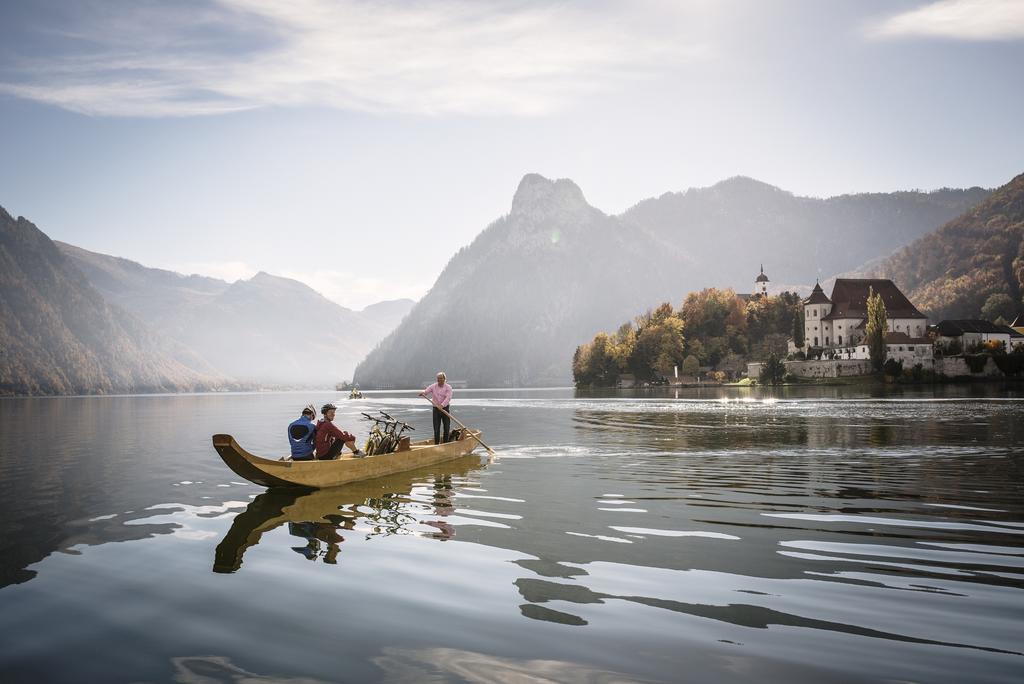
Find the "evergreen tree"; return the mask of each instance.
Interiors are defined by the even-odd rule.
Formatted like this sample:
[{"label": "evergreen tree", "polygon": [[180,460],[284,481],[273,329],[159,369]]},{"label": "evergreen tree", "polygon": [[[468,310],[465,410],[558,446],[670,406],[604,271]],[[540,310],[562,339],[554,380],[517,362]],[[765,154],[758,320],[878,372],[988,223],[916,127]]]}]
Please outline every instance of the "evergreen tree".
[{"label": "evergreen tree", "polygon": [[799,348],[803,348],[804,342],[805,322],[804,318],[803,307],[799,306],[799,312],[794,316],[793,323],[793,329],[792,333],[795,346]]},{"label": "evergreen tree", "polygon": [[777,385],[782,384],[786,372],[784,363],[773,351],[769,356],[761,368],[758,380],[761,385]]},{"label": "evergreen tree", "polygon": [[869,355],[873,369],[877,372],[881,371],[885,362],[887,353],[885,342],[885,337],[887,330],[887,315],[885,306],[880,295],[876,293],[870,287],[867,303],[866,340],[869,350]]}]

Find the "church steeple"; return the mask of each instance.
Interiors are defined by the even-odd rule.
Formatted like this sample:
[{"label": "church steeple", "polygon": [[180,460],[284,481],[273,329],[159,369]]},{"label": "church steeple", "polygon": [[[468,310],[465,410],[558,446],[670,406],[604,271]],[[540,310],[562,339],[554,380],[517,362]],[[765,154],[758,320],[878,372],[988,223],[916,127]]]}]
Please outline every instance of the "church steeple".
[{"label": "church steeple", "polygon": [[769,279],[764,273],[763,264],[761,264],[760,274],[755,278],[754,295],[759,296],[768,296],[767,290]]}]

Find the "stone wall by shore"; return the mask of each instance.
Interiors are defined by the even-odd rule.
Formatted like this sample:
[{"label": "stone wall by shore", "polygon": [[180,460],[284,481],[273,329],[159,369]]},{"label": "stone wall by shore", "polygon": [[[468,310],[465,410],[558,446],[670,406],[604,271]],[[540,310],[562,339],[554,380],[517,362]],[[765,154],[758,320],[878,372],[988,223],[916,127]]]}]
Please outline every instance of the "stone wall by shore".
[{"label": "stone wall by shore", "polygon": [[[787,372],[799,378],[837,378],[869,375],[872,371],[870,360],[836,360],[788,361],[784,362]],[[1001,376],[1002,373],[990,357],[981,373],[972,373],[964,357],[947,357],[935,359],[921,359],[924,370],[933,370],[936,375],[951,377],[978,377]],[[747,363],[747,376],[756,380],[759,376],[763,363]]]}]

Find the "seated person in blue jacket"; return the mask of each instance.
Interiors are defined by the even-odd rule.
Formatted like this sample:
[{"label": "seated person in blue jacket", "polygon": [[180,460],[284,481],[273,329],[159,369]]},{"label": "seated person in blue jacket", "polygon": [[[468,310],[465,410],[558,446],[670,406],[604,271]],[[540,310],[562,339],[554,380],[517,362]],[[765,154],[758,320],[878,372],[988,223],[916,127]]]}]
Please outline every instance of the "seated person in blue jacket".
[{"label": "seated person in blue jacket", "polygon": [[315,437],[316,425],[313,421],[316,416],[316,412],[312,405],[308,405],[303,409],[299,418],[288,425],[287,431],[291,452],[291,459],[297,461],[314,460]]}]

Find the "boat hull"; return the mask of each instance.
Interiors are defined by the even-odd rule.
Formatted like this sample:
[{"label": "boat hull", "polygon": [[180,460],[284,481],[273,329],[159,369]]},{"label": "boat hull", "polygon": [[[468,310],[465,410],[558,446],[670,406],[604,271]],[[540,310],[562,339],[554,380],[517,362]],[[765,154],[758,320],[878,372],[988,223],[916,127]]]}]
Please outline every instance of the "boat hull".
[{"label": "boat hull", "polygon": [[[456,459],[470,454],[479,443],[465,430],[459,440],[437,445],[427,440],[411,444],[408,450],[360,458],[346,457],[328,461],[300,461],[267,459],[247,452],[228,434],[212,435],[213,446],[227,466],[239,476],[251,482],[268,488],[285,487],[297,487],[315,489],[332,487],[407,471]],[[473,431],[478,438],[482,435],[479,431]]]}]

